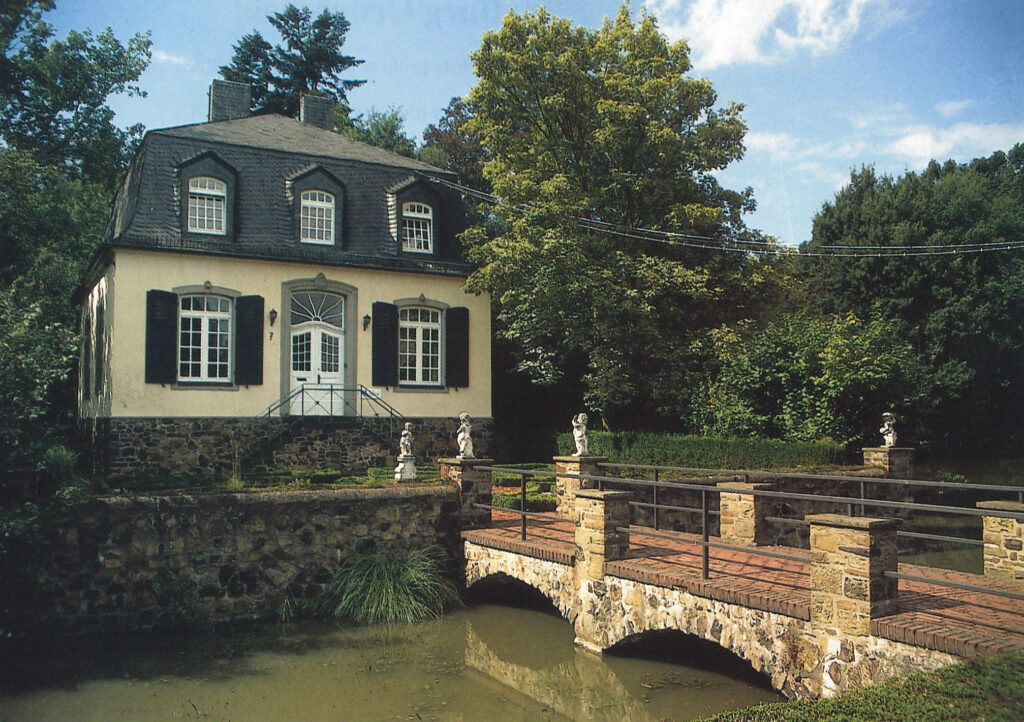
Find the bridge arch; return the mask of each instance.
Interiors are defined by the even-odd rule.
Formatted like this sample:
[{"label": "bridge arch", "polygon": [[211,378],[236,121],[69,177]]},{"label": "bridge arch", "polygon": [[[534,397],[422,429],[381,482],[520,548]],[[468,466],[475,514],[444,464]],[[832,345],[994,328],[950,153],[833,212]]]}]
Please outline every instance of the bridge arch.
[{"label": "bridge arch", "polygon": [[521,556],[514,553],[467,544],[465,549],[466,559],[466,587],[469,591],[474,585],[489,577],[500,575],[517,580],[535,589],[549,599],[561,616],[573,624],[579,613],[578,599],[576,593],[576,580],[574,567],[568,564]]},{"label": "bridge arch", "polygon": [[530,575],[519,575],[505,571],[493,571],[481,576],[476,576],[471,581],[467,575],[466,587],[467,593],[471,594],[475,591],[492,583],[500,583],[510,581],[528,588],[542,596],[559,615],[571,624],[575,618],[573,610],[562,603],[563,598],[558,589],[553,588],[539,580],[525,579],[521,577]]}]

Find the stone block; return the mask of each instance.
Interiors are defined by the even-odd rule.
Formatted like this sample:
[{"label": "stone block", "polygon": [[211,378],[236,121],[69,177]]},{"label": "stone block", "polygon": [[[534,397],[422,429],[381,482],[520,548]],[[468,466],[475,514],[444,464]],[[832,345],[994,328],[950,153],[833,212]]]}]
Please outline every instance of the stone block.
[{"label": "stone block", "polygon": [[1022,535],[1024,535],[1024,504],[1008,501],[977,502],[978,509],[988,510],[995,514],[1009,514],[1020,515],[1013,517],[989,515],[983,516],[984,572],[986,578],[997,583],[1013,585],[1024,585],[1024,561],[1018,553],[1022,547]]}]

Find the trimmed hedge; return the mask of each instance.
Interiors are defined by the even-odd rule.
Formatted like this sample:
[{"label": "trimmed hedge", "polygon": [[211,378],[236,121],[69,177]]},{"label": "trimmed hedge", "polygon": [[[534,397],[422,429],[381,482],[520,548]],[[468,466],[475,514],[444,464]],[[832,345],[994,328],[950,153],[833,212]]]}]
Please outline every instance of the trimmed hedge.
[{"label": "trimmed hedge", "polygon": [[[607,456],[609,461],[615,463],[640,464],[705,468],[768,469],[789,469],[842,464],[845,460],[845,448],[840,444],[832,441],[806,442],[794,442],[770,439],[724,439],[685,435],[627,431],[621,432],[589,431],[589,453],[598,456]],[[568,455],[576,450],[570,432],[558,435],[557,443],[559,454]]]},{"label": "trimmed hedge", "polygon": [[[532,492],[528,491],[526,497],[526,511],[537,512],[555,511],[557,504],[557,500],[554,494],[543,492]],[[521,494],[516,494],[497,492],[492,494],[492,506],[520,511]]]}]

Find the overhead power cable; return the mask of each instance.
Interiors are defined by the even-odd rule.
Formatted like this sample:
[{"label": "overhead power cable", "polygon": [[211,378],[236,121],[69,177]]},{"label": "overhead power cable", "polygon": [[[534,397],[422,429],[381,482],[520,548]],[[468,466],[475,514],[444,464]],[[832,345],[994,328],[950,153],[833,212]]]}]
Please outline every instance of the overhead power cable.
[{"label": "overhead power cable", "polygon": [[[929,256],[963,255],[1024,249],[1024,240],[965,244],[888,246],[824,245],[813,251],[801,251],[795,248],[782,246],[775,242],[744,239],[723,239],[700,235],[626,226],[581,216],[572,216],[572,220],[585,229],[606,234],[670,246],[744,254],[752,253],[788,256],[831,258],[894,258]],[[454,189],[465,195],[493,204],[501,202],[499,197],[458,183],[431,176],[425,176],[431,181]],[[529,204],[516,204],[516,209],[533,210]]]}]

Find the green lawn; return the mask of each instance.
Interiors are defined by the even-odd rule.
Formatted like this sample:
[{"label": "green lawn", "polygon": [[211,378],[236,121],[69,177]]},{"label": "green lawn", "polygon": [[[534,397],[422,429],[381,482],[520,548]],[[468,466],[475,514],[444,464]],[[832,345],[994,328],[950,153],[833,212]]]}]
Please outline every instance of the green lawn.
[{"label": "green lawn", "polygon": [[973,663],[953,665],[933,672],[920,672],[892,679],[876,686],[852,691],[837,698],[762,704],[745,709],[722,713],[706,718],[706,722],[755,722],[837,720],[890,722],[897,721],[974,720],[1015,722],[1024,719],[1024,652],[1016,652]]}]

